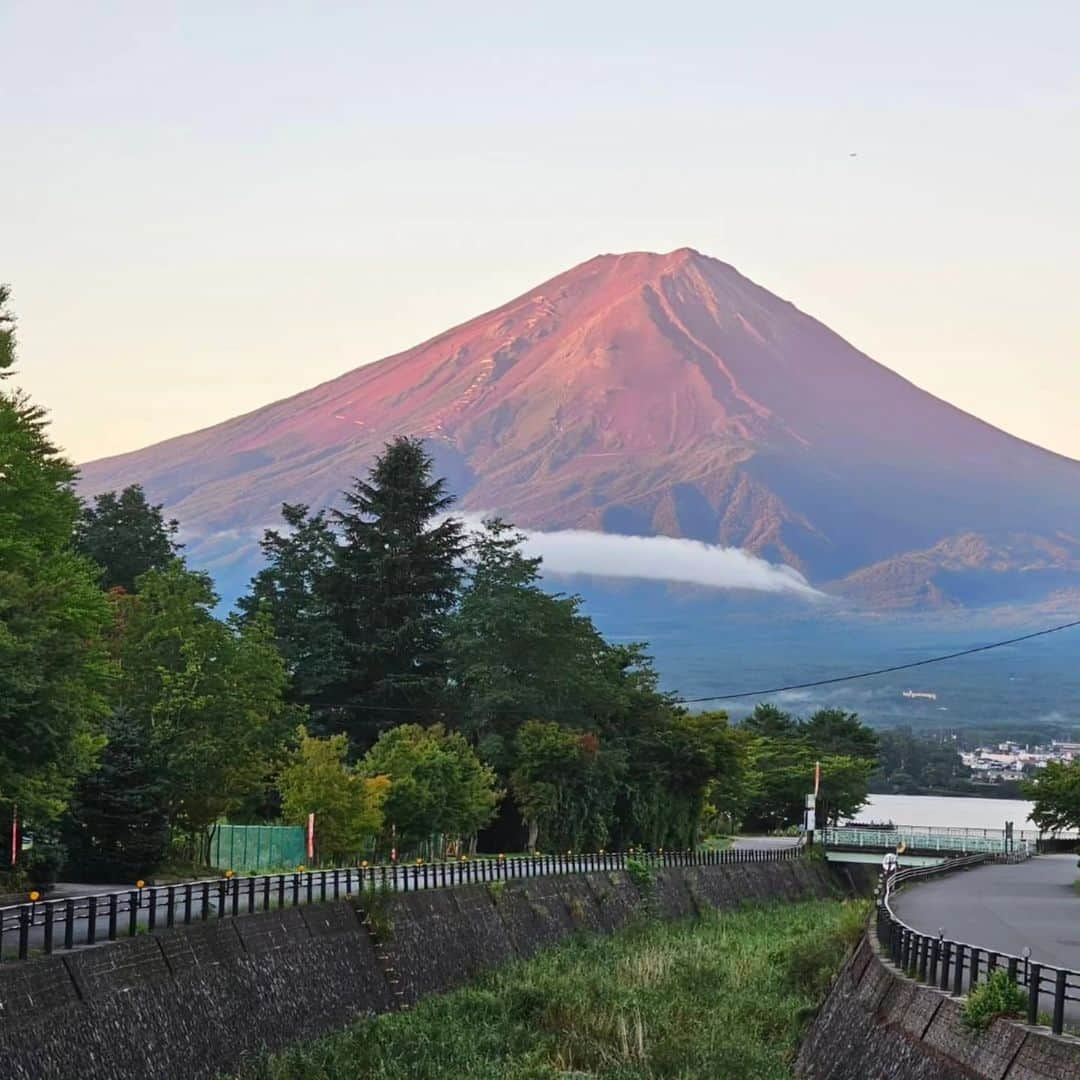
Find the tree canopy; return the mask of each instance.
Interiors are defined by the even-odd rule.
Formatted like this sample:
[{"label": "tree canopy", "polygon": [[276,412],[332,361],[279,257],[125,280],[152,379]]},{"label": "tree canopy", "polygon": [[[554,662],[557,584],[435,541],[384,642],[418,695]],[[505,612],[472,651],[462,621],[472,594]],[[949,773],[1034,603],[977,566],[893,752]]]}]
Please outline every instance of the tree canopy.
[{"label": "tree canopy", "polygon": [[1039,773],[1036,778],[1022,782],[1021,788],[1025,796],[1035,802],[1031,817],[1042,830],[1052,832],[1080,829],[1080,761],[1067,762],[1050,762]]},{"label": "tree canopy", "polygon": [[147,500],[141,485],[131,485],[118,494],[112,490],[97,496],[93,503],[83,507],[76,528],[75,547],[102,569],[101,583],[105,589],[121,588],[129,592],[134,591],[137,578],[152,569],[163,570],[179,553],[180,546],[175,539],[179,522],[164,517],[161,505],[153,505]]}]

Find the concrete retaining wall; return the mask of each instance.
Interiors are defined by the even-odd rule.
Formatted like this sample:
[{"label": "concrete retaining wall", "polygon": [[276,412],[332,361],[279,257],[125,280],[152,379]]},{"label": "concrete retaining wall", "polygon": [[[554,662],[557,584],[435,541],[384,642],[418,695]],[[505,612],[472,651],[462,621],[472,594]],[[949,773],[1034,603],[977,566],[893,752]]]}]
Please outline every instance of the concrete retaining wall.
[{"label": "concrete retaining wall", "polygon": [[[4,1080],[125,1080],[129,1077],[196,1080],[234,1071],[249,1056],[342,1028],[359,1017],[382,1013],[466,982],[484,970],[565,940],[577,930],[611,932],[628,923],[645,902],[624,871],[469,886],[379,897],[365,912],[360,898],[208,922],[0,968],[0,1077]],[[683,917],[707,908],[733,909],[746,899],[791,899],[827,896],[852,887],[820,863],[771,863],[666,870],[659,876],[650,907],[668,917]]]},{"label": "concrete retaining wall", "polygon": [[801,1047],[795,1074],[804,1080],[1051,1080],[1073,1080],[1080,1075],[1080,1039],[1053,1036],[1047,1030],[998,1019],[986,1032],[973,1032],[961,1023],[962,1001],[907,978],[883,957],[870,938],[865,937],[843,968]]}]

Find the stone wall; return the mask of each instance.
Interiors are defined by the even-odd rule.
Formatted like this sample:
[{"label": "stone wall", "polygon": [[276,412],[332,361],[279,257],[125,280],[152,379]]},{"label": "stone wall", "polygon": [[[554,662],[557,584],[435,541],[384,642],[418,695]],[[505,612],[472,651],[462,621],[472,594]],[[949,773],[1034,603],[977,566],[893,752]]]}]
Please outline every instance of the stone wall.
[{"label": "stone wall", "polygon": [[[624,871],[562,876],[380,896],[363,909],[364,897],[224,919],[0,967],[0,1076],[5,1080],[125,1080],[129,1077],[196,1080],[234,1071],[250,1056],[339,1029],[357,1018],[382,1013],[465,983],[486,969],[565,940],[576,931],[611,932],[629,922],[645,901]],[[660,874],[648,906],[655,912],[674,919],[706,908],[733,909],[744,900],[826,897],[857,886],[821,863],[795,862],[670,869]]]},{"label": "stone wall", "polygon": [[914,982],[886,960],[868,935],[846,963],[803,1042],[795,1071],[802,1080],[1017,1080],[1073,1080],[1080,1075],[1080,1039],[1053,1036],[1045,1029],[997,1019],[986,1032],[973,1032],[961,1023],[962,1002],[941,991]]}]

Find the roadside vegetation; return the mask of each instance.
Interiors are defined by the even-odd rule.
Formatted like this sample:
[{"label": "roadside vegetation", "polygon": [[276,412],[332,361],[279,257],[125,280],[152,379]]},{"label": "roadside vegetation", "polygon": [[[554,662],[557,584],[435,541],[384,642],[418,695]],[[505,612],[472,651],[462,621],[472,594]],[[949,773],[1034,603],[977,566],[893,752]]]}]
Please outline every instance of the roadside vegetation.
[{"label": "roadside vegetation", "polygon": [[792,1077],[792,1062],[801,1032],[821,1002],[837,970],[864,928],[866,905],[832,900],[760,906],[678,923],[648,922],[609,937],[584,935],[532,959],[489,974],[471,987],[425,1000],[413,1010],[376,1018],[255,1064],[243,1074],[244,1080],[351,1080],[359,1077],[410,1080],[458,1077],[510,1080],[597,1076],[616,1078],[678,1077],[684,1080],[779,1080]]}]

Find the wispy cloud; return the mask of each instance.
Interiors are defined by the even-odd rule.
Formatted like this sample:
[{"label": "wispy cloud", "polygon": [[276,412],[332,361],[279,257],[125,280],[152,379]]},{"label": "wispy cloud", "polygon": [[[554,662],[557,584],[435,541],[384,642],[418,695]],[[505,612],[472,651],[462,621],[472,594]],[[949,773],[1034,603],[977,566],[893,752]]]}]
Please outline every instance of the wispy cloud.
[{"label": "wispy cloud", "polygon": [[[696,540],[609,534],[583,530],[541,531],[522,530],[527,538],[525,547],[529,555],[542,557],[545,572],[557,574],[583,574],[613,578],[627,578],[688,583],[723,589],[745,589],[773,593],[794,593],[810,599],[822,598],[823,594],[814,589],[800,572],[786,565],[771,563],[741,549],[707,544]],[[480,519],[470,515],[466,519],[470,525],[477,525]]]}]

